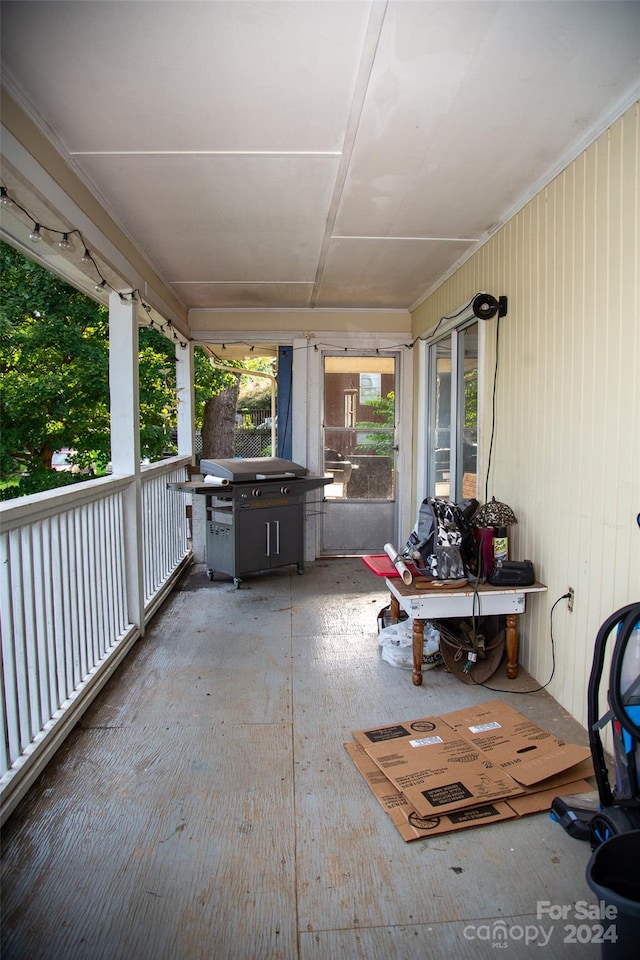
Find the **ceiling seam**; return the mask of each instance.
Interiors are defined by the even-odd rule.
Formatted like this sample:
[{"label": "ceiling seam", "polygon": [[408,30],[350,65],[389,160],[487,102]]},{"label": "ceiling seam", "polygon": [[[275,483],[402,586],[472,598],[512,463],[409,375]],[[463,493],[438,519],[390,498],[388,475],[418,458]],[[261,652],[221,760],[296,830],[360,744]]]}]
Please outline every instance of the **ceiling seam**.
[{"label": "ceiling seam", "polygon": [[391,235],[387,236],[359,235],[347,235],[333,234],[331,239],[367,241],[408,241],[431,242],[460,242],[473,243],[477,242],[478,238],[462,237],[417,236],[399,236]]},{"label": "ceiling seam", "polygon": [[207,158],[212,157],[231,157],[236,158],[240,157],[279,158],[335,158],[341,156],[341,151],[294,151],[222,150],[151,150],[147,151],[139,150],[117,151],[71,151],[69,155],[73,157],[101,157],[108,158],[131,157],[197,157]]},{"label": "ceiling seam", "polygon": [[348,172],[365,101],[386,15],[388,2],[373,1],[371,10],[349,118],[347,125],[331,203],[327,217],[325,231],[319,255],[313,289],[310,300],[310,307],[315,307],[318,298],[320,285],[325,269],[328,251]]}]

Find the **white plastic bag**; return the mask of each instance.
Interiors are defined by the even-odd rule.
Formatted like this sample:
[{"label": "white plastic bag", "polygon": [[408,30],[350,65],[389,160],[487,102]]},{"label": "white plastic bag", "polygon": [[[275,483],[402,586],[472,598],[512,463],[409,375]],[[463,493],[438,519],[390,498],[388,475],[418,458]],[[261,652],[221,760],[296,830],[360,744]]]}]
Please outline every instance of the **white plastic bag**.
[{"label": "white plastic bag", "polygon": [[[382,658],[391,665],[405,669],[413,669],[413,620],[409,619],[384,628],[380,631],[378,639]],[[424,628],[424,639],[422,663],[422,671],[434,668],[442,662],[442,656],[440,652],[440,633],[431,622],[426,621]]]}]

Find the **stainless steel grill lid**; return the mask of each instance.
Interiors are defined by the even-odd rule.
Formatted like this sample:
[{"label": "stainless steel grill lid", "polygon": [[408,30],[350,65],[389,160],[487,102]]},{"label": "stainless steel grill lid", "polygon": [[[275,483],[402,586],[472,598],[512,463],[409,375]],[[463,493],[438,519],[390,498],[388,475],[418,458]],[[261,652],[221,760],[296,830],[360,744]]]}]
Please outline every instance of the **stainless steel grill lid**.
[{"label": "stainless steel grill lid", "polygon": [[289,460],[275,457],[269,458],[238,458],[200,461],[200,469],[203,475],[208,475],[234,482],[243,482],[287,478],[304,478],[307,474],[306,468]]}]

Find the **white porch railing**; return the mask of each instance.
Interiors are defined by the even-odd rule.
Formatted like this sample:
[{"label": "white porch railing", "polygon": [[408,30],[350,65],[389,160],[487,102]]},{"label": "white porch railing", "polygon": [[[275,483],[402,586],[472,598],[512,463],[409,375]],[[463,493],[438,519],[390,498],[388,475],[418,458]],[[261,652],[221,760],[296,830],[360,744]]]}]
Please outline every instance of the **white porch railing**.
[{"label": "white porch railing", "polygon": [[185,494],[167,490],[168,483],[185,481],[186,477],[186,465],[189,461],[183,457],[159,462],[143,468],[142,477],[143,566],[143,587],[145,611],[147,620],[167,594],[162,588],[169,578],[173,577],[176,568],[183,560],[186,554],[188,535]]},{"label": "white porch railing", "polygon": [[[0,504],[0,610],[1,644],[0,712],[4,731],[0,752],[1,822],[9,815],[112,672],[144,630],[144,626],[190,558],[184,495],[167,489],[168,482],[185,480],[187,457],[178,457],[144,467],[141,480],[141,518],[142,540],[135,551],[125,550],[124,499],[135,480],[131,477],[108,477]],[[132,623],[127,585],[132,580],[126,568],[127,557],[135,556],[143,571],[144,622]]]}]

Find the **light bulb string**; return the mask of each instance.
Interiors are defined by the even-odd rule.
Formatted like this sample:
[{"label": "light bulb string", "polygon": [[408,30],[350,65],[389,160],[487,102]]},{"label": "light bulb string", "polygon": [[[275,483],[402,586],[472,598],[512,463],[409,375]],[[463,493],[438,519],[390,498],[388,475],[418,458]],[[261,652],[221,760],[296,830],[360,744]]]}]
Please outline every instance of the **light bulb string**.
[{"label": "light bulb string", "polygon": [[[70,237],[77,236],[83,248],[82,260],[87,263],[91,263],[98,277],[96,289],[99,293],[107,289],[119,294],[122,303],[139,301],[149,316],[149,325],[167,336],[166,329],[168,328],[174,341],[179,343],[184,348],[187,344],[177,336],[169,319],[162,325],[150,317],[150,307],[144,302],[138,288],[123,292],[117,290],[104,276],[78,227],[65,230],[50,226],[39,221],[23,206],[12,197],[5,186],[0,185],[0,202],[6,205],[13,205],[23,213],[33,224],[35,233],[35,228],[61,237],[59,244],[64,244],[63,249],[67,249]],[[346,352],[348,348],[325,343],[314,342],[302,347],[296,347],[292,349],[313,349],[317,351],[319,346],[329,349],[342,349]],[[423,337],[415,337],[410,343],[404,342],[386,347],[389,351],[401,348],[412,349],[414,344]],[[253,350],[252,345],[242,341],[233,341],[233,343],[246,345]],[[224,344],[222,350],[227,350]],[[380,350],[375,350],[378,355]]]},{"label": "light bulb string", "polygon": [[[134,302],[138,300],[150,316],[150,308],[144,303],[138,289],[122,292],[113,287],[104,276],[91,252],[87,246],[80,230],[75,227],[65,231],[42,223],[12,197],[4,185],[0,185],[0,203],[17,207],[31,220],[34,226],[32,234],[38,234],[35,240],[41,239],[41,230],[63,237],[59,245],[68,245],[68,238],[76,233],[84,249],[82,260],[91,263],[99,277],[99,281],[96,285],[96,289],[99,293],[107,288],[118,293],[122,302]],[[384,351],[390,351],[402,348],[411,350],[418,341],[423,341],[432,339],[443,321],[454,319],[465,311],[473,301],[473,297],[468,303],[454,314],[441,318],[432,332],[416,336],[409,342],[402,342],[386,347]],[[294,350],[313,348],[316,352],[319,346],[329,349],[344,349],[345,353],[349,348],[325,343],[314,342],[303,346],[293,347]],[[185,342],[180,340],[173,329],[171,321],[167,320],[165,324],[154,324],[150,317],[150,326],[158,328],[162,333],[167,326],[171,331],[175,342],[180,342],[181,346],[186,346]],[[245,341],[233,341],[238,344],[245,344]],[[379,349],[376,347],[376,354],[379,355]],[[226,349],[225,343],[222,350]]]},{"label": "light bulb string", "polygon": [[140,290],[136,288],[126,291],[119,291],[109,282],[100,269],[80,230],[76,228],[70,228],[65,230],[50,226],[38,220],[21,204],[12,196],[4,185],[0,185],[0,202],[5,206],[13,206],[22,212],[34,225],[29,237],[36,242],[42,238],[42,231],[62,237],[58,244],[63,249],[69,249],[69,238],[76,234],[84,250],[81,259],[84,263],[91,263],[98,277],[95,288],[98,293],[108,290],[118,294],[122,303],[134,303],[139,302],[149,317],[149,326],[166,336],[170,335],[173,341],[179,344],[184,349],[189,341],[185,341],[179,337],[169,319],[162,323],[153,320],[150,305],[143,300]]}]

